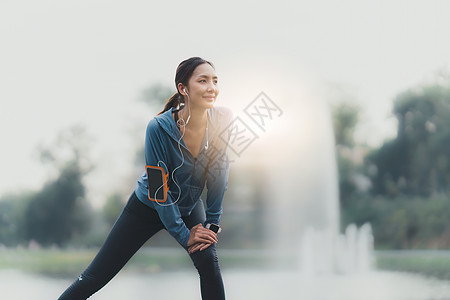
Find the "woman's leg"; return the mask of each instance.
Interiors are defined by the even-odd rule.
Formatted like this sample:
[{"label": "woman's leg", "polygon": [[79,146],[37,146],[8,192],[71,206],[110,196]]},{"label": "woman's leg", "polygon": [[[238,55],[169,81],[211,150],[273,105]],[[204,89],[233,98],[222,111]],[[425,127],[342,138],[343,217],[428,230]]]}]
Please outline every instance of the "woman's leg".
[{"label": "woman's leg", "polygon": [[[199,273],[202,299],[205,300],[220,300],[225,299],[225,292],[218,259],[216,251],[216,245],[213,244],[203,251],[197,251],[191,254],[190,257]],[[190,216],[182,218],[189,229],[198,224],[205,222],[206,218],[204,207],[202,200],[199,200]]]},{"label": "woman's leg", "polygon": [[78,278],[60,297],[59,300],[72,299],[86,299],[103,287],[114,277],[145,242],[153,235],[164,227],[158,216],[157,212],[139,201],[134,192],[133,192],[119,217],[112,228],[103,245],[94,259],[84,272]]}]

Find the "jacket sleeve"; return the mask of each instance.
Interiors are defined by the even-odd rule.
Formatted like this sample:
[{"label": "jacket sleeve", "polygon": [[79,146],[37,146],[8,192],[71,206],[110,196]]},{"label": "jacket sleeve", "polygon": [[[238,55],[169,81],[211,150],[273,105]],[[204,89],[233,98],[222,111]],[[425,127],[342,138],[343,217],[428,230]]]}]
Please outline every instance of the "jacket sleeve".
[{"label": "jacket sleeve", "polygon": [[229,158],[229,151],[230,131],[228,126],[230,125],[233,118],[232,111],[227,109],[224,117],[220,122],[222,128],[216,137],[213,149],[212,157],[208,167],[206,180],[207,190],[207,197],[206,202],[207,206],[206,213],[206,219],[205,224],[210,223],[219,224],[221,215],[223,211],[222,206],[223,199],[225,192],[228,188],[228,180],[230,163]]},{"label": "jacket sleeve", "polygon": [[[155,202],[152,203],[167,231],[183,246],[187,247],[190,231],[185,224],[181,217],[181,215],[177,204],[172,204],[174,200],[171,193],[167,193],[167,200],[160,205]],[[163,145],[163,140],[160,134],[159,127],[156,119],[152,119],[147,126],[145,144],[145,157],[147,165],[158,166],[158,161],[163,161],[167,166],[168,162],[167,157]],[[163,163],[159,165],[165,169],[167,173],[168,171]]]}]

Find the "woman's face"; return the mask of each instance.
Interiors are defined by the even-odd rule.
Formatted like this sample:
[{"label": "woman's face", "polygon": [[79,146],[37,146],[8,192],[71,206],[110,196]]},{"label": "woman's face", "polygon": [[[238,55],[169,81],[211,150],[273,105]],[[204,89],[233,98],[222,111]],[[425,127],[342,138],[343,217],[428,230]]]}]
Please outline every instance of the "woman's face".
[{"label": "woman's face", "polygon": [[219,93],[218,79],[217,75],[211,65],[204,63],[198,66],[197,66],[189,80],[188,85],[186,90],[189,95],[189,99],[185,99],[190,102],[191,108],[196,107],[205,109],[212,108],[215,101]]}]

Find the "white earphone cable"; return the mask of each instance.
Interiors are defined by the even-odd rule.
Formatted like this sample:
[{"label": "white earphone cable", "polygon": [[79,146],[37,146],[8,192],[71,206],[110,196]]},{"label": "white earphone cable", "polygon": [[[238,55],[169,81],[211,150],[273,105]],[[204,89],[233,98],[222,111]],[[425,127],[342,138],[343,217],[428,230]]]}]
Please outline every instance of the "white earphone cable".
[{"label": "white earphone cable", "polygon": [[[180,142],[183,137],[184,137],[185,131],[185,127],[188,123],[190,119],[191,114],[190,113],[190,101],[189,94],[185,91],[188,97],[188,103],[189,115],[186,122],[185,123],[183,117],[180,118],[182,119],[177,120],[177,124],[184,127],[183,133],[179,140],[178,141],[178,147],[180,151],[182,157],[182,161],[180,165],[175,168],[172,172],[172,179],[173,181],[177,186],[179,190],[179,194],[176,200],[172,203],[166,204],[162,204],[157,201],[155,201],[158,205],[163,206],[168,206],[173,205],[179,201],[181,194],[181,188],[177,183],[175,180],[174,176],[174,172],[184,164],[184,156],[181,148],[181,144]],[[207,115],[206,136],[207,140],[206,141],[205,150],[209,149],[208,148],[208,117]],[[157,192],[167,183],[167,179],[155,192],[154,198],[152,199],[156,199]],[[158,167],[160,163],[164,164],[167,170],[169,170],[167,166],[163,161],[159,160],[158,163]],[[183,120],[183,124],[180,124],[180,120]]]}]

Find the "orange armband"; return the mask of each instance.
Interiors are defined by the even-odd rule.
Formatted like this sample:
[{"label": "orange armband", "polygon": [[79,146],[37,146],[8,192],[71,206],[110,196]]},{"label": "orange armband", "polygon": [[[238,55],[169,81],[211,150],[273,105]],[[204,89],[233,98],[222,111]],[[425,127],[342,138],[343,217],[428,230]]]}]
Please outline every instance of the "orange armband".
[{"label": "orange armband", "polygon": [[167,199],[168,186],[167,183],[168,179],[168,175],[162,167],[146,165],[145,167],[147,175],[148,183],[148,196],[149,200],[161,203],[166,201]]}]

